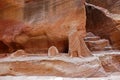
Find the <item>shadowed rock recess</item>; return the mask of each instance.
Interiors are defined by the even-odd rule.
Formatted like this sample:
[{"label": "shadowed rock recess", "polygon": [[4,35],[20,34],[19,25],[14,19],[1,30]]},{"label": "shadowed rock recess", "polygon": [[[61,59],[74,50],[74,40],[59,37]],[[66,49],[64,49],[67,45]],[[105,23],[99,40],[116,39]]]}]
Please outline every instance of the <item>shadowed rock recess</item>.
[{"label": "shadowed rock recess", "polygon": [[28,76],[26,77],[35,76],[51,76],[68,77],[72,79],[77,78],[85,78],[108,77],[112,75],[120,75],[120,51],[119,53],[120,45],[120,36],[119,38],[120,31],[120,27],[119,8],[117,7],[120,1],[118,0],[113,0],[115,1],[109,0],[103,1],[101,0],[97,2],[97,0],[40,0],[0,0],[0,76],[0,80],[7,76],[11,76],[11,79],[17,76]]},{"label": "shadowed rock recess", "polygon": [[[91,4],[87,3],[86,2],[87,17],[87,19],[86,28],[88,32],[93,32],[95,35],[100,36],[101,36],[101,38],[109,39],[111,44],[112,45],[114,49],[120,49],[120,35],[119,37],[120,33],[120,29],[119,31],[120,25],[120,14],[116,12],[117,13],[109,12],[111,11],[107,8],[102,7],[104,6],[101,7],[100,5],[97,5],[97,2],[92,4]],[[120,11],[115,8],[113,9],[116,9],[119,13]],[[102,4],[104,1],[99,4],[103,5]],[[110,6],[105,5],[108,7]],[[91,3],[92,3],[92,0],[91,1]],[[103,0],[99,0],[101,1]],[[112,4],[111,6],[113,6]],[[94,1],[96,0],[93,0]]]}]

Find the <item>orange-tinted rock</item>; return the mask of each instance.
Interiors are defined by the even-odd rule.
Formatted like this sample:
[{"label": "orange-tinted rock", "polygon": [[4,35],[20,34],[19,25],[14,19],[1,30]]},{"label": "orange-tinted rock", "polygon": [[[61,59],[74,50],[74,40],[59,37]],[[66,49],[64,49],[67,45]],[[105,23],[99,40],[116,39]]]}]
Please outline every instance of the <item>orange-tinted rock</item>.
[{"label": "orange-tinted rock", "polygon": [[120,36],[120,31],[117,30],[110,33],[110,39],[113,45],[113,48],[116,49],[120,49],[120,38],[119,34]]},{"label": "orange-tinted rock", "polygon": [[59,53],[58,49],[54,46],[51,46],[48,50],[48,56],[55,56],[59,54]]},{"label": "orange-tinted rock", "polygon": [[[72,1],[62,0],[64,1],[59,0],[55,1],[55,0],[48,1],[40,0],[32,0],[32,2],[30,1],[26,2],[24,6],[24,14],[25,12],[24,18],[26,23],[30,23],[30,26],[32,27],[26,28],[26,26],[22,23],[21,23],[14,21],[6,20],[0,21],[1,31],[0,38],[2,38],[3,43],[9,47],[9,51],[13,52],[14,51],[20,48],[20,49],[24,49],[26,52],[31,53],[47,53],[49,47],[52,46],[56,46],[59,51],[61,52],[68,53],[68,45],[70,44],[68,41],[68,36],[72,31],[73,28],[75,30],[80,34],[78,35],[82,37],[80,38],[84,38],[86,34],[85,26],[86,22],[86,18],[85,5],[84,6],[85,1],[83,0],[76,0]],[[9,28],[7,28],[11,26],[13,27]],[[10,16],[11,18],[11,15],[7,15]],[[32,9],[32,14],[31,12]],[[2,27],[5,26],[7,27]],[[7,8],[6,10],[8,10]],[[34,6],[36,7],[33,7]]]},{"label": "orange-tinted rock", "polygon": [[24,18],[24,8],[23,10],[24,4],[24,0],[0,0],[0,19],[9,19],[22,21]]},{"label": "orange-tinted rock", "polygon": [[100,60],[103,67],[106,72],[115,72],[120,71],[120,59],[119,61],[120,55],[118,54],[107,54],[105,55],[100,57]]},{"label": "orange-tinted rock", "polygon": [[2,53],[4,54],[0,54],[0,58],[2,58],[7,57],[7,53]]},{"label": "orange-tinted rock", "polygon": [[120,10],[119,3],[120,5],[120,0],[98,0],[100,1],[96,0],[86,0],[87,2],[95,5],[98,6],[108,9],[111,13],[120,14]]},{"label": "orange-tinted rock", "polygon": [[9,52],[15,51],[15,50],[23,48],[22,45],[19,44],[24,43],[28,40],[27,39],[24,35],[21,39],[17,40],[17,38],[18,38],[23,34],[25,34],[25,30],[24,32],[25,28],[27,28],[26,24],[25,26],[24,23],[18,21],[12,20],[0,20],[0,40],[2,45],[1,46],[3,45],[5,47],[3,48],[7,50],[2,52],[4,52],[8,51]]},{"label": "orange-tinted rock", "polygon": [[69,39],[68,37],[69,41],[69,53],[71,57],[78,57],[76,56],[80,57],[84,56],[84,57],[92,55],[91,54],[84,41],[82,37],[79,36],[78,32],[74,32],[69,34]]},{"label": "orange-tinted rock", "polygon": [[114,49],[119,49],[119,44],[120,36],[116,36],[119,35],[120,35],[119,31],[120,32],[116,27],[120,24],[120,23],[116,22],[119,20],[120,20],[120,18],[116,18],[114,14],[109,13],[109,11],[104,8],[97,6],[95,6],[91,4],[87,4],[87,9],[86,7],[87,11],[87,21],[86,28],[88,32],[92,32],[96,35],[102,37],[100,38],[104,38],[110,40],[110,44],[112,45]]},{"label": "orange-tinted rock", "polygon": [[86,43],[90,50],[95,51],[100,51],[101,49],[101,51],[105,49],[105,47],[110,46],[109,41],[105,39],[100,39],[102,40],[90,41],[86,41]]},{"label": "orange-tinted rock", "polygon": [[17,50],[17,51],[11,54],[10,57],[14,57],[12,58],[17,57],[23,56],[27,54],[24,50]]},{"label": "orange-tinted rock", "polygon": [[[51,5],[53,2],[57,5],[58,4],[57,1],[54,1],[55,0],[48,2],[50,4],[45,4],[39,3],[42,5],[47,5],[48,10],[40,9],[36,11],[37,12],[32,14],[34,18],[42,19],[42,21],[37,20],[36,23],[32,22],[33,26],[33,28],[29,33],[29,35],[31,38],[29,42],[25,44],[25,49],[29,52],[34,52],[34,53],[38,52],[42,52],[47,53],[49,47],[53,45],[54,46],[56,46],[60,53],[61,52],[68,53],[68,44],[69,46],[68,40],[68,36],[71,31],[72,33],[72,28],[73,28],[80,33],[79,34],[83,37],[85,37],[86,33],[85,27],[86,21],[85,8],[83,2],[84,4],[84,0],[79,1],[79,0],[72,1],[68,1],[64,0],[64,1],[59,0],[61,4],[63,2],[65,3],[58,6],[57,6],[53,5],[53,8],[49,7],[51,2]],[[27,9],[29,7],[33,7],[30,5],[26,5],[27,12],[29,14],[30,9]],[[30,16],[27,16],[27,20],[28,22],[32,20]],[[37,13],[38,11],[42,11],[45,16],[42,15]],[[37,14],[39,15],[39,17],[34,15]],[[30,50],[33,49],[33,51]],[[36,1],[35,3],[37,3]],[[30,4],[32,4],[31,2]],[[67,13],[66,11],[67,9]],[[80,4],[77,4],[78,3]],[[32,38],[33,37],[35,38]],[[38,45],[35,45],[36,44]],[[31,46],[32,45],[34,46]],[[37,48],[38,47],[40,48]]]},{"label": "orange-tinted rock", "polygon": [[100,39],[100,37],[99,36],[95,36],[93,33],[89,32],[88,32],[86,37],[84,39],[88,47],[91,51],[97,51],[108,50],[112,50],[113,49],[109,42],[109,40],[105,39]]},{"label": "orange-tinted rock", "polygon": [[[9,58],[8,60],[2,59],[0,61],[0,75],[21,75],[21,76],[23,75],[34,76],[32,75],[37,76],[55,76],[72,77],[89,77],[99,70],[101,66],[99,61],[98,59],[93,57],[94,58],[81,58],[83,59],[78,58],[74,58],[66,57],[64,55],[64,59],[61,55],[61,57],[56,57],[52,58],[48,57],[32,56],[26,56],[28,57],[14,58]],[[88,59],[89,59],[90,60],[86,60]]]}]

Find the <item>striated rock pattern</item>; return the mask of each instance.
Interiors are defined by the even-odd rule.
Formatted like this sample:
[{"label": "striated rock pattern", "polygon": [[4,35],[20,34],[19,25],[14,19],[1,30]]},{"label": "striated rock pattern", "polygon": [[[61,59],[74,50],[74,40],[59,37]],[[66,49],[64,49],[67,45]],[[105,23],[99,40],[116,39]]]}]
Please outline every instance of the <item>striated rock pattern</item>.
[{"label": "striated rock pattern", "polygon": [[116,72],[120,71],[120,63],[118,58],[115,58],[117,57],[115,56],[120,57],[120,55],[117,55],[113,54],[112,56],[110,55],[100,57],[101,63],[102,61],[102,66],[103,66],[105,71],[108,72]]},{"label": "striated rock pattern", "polygon": [[24,12],[23,6],[24,8],[24,0],[1,0],[0,3],[0,19],[9,19],[22,21],[24,17],[24,13],[23,10]]},{"label": "striated rock pattern", "polygon": [[110,44],[109,40],[105,39],[101,39],[99,36],[95,36],[93,33],[89,32],[88,31],[87,35],[84,40],[85,40],[85,42],[90,50],[93,51],[102,51],[107,50],[105,51],[109,50],[112,50],[112,46]]},{"label": "striated rock pattern", "polygon": [[[42,52],[46,52],[50,46],[56,46],[60,52],[68,52],[68,46],[69,42],[68,35],[74,31],[78,32],[80,36],[84,37],[86,33],[85,27],[86,21],[85,11],[84,2],[83,0],[67,1],[68,0],[63,1],[59,0],[54,2],[54,0],[50,2],[46,8],[48,7],[49,8],[48,11],[45,11],[43,8],[43,11],[42,11],[45,16],[44,16],[41,14],[38,15],[42,15],[38,18],[42,21],[40,21],[36,19],[38,22],[34,21],[37,23],[32,22],[34,23],[32,24],[34,28],[29,32],[29,37],[35,37],[31,39],[30,42],[26,43],[26,50],[29,51],[30,51],[29,49],[31,48],[33,52],[36,51]],[[39,42],[36,43],[35,39],[39,41]],[[37,44],[38,46],[34,46],[34,44]],[[27,6],[31,7],[29,4]],[[35,12],[34,14],[33,12],[33,18],[34,16]],[[32,44],[33,44],[33,46],[29,46]],[[36,11],[41,11],[42,10],[38,10]],[[28,16],[29,20],[32,20],[29,18]],[[39,50],[37,47],[39,46]],[[36,12],[37,15],[38,12]],[[63,2],[64,4],[61,3]],[[80,4],[75,4],[78,3]],[[27,48],[28,46],[29,48]],[[50,6],[51,5],[53,6]]]},{"label": "striated rock pattern", "polygon": [[[87,0],[88,3],[85,3],[86,0],[1,0],[0,3],[0,54],[0,69],[0,76],[50,76],[73,77],[107,77],[116,74],[120,74],[120,52],[111,49],[111,48],[116,49],[120,49],[120,28],[119,7],[119,0],[105,0],[107,1],[99,0],[100,1],[94,0]],[[86,33],[86,28],[87,30],[90,33]],[[7,54],[11,52],[13,54]],[[85,8],[85,4],[86,4],[86,11]],[[86,20],[86,15],[87,17],[87,23]]]},{"label": "striated rock pattern", "polygon": [[21,76],[54,76],[71,77],[103,77],[110,76],[112,74],[116,73],[120,71],[120,56],[119,52],[115,52],[111,51],[107,52],[96,52],[92,54],[95,56],[83,58],[73,57],[72,58],[66,55],[62,54],[59,56],[57,56],[57,55],[53,57],[37,55],[35,54],[26,54],[24,51],[20,50],[19,50],[7,57],[3,58],[0,59],[0,75],[5,76],[3,75]]},{"label": "striated rock pattern", "polygon": [[[49,0],[32,0],[24,2],[24,13],[25,13],[23,21],[25,21],[28,26],[24,25],[24,23],[19,22],[11,20],[8,21],[8,20],[1,20],[0,24],[1,30],[1,42],[3,42],[7,47],[9,49],[8,52],[12,52],[19,49],[24,49],[26,52],[31,53],[47,53],[49,47],[51,46],[55,46],[57,47],[59,52],[66,53],[68,53],[69,48],[69,44],[74,44],[74,41],[69,43],[70,39],[74,39],[72,38],[67,37],[70,35],[69,34],[79,33],[75,36],[78,36],[80,40],[78,45],[83,45],[84,47],[80,46],[82,47],[77,48],[77,44],[76,47],[75,47],[79,55],[83,55],[85,56],[89,54],[89,51],[86,46],[84,42],[85,41],[80,41],[85,37],[86,33],[85,25],[86,23],[86,19],[85,4],[84,6],[85,1],[83,0],[73,0],[75,1],[63,0],[64,1],[59,0],[55,1],[56,0],[47,1]],[[11,28],[7,28],[10,26],[11,26]],[[2,21],[3,21],[5,22],[3,23]],[[75,50],[71,51],[74,52],[74,51]],[[33,10],[32,12],[30,11]],[[4,12],[3,10],[2,12]],[[10,14],[9,16],[11,16]],[[7,24],[8,23],[10,24]],[[7,27],[4,27],[5,26]],[[85,51],[86,50],[88,51]]]},{"label": "striated rock pattern", "polygon": [[[25,43],[28,39],[28,37],[29,36],[25,35],[27,27],[24,23],[18,21],[12,20],[0,20],[0,41],[1,41],[0,45],[1,49],[4,49],[0,51],[3,52],[12,52],[18,49],[23,49],[23,46],[19,44]],[[22,39],[21,37],[22,35]]]},{"label": "striated rock pattern", "polygon": [[[118,14],[118,16],[111,13],[109,13],[109,11],[104,8],[92,5],[93,4],[85,4],[87,5],[86,10],[87,8],[87,22],[86,27],[88,32],[92,32],[98,36],[101,36],[101,38],[109,39],[111,44],[112,44],[113,48],[116,49],[120,49],[120,41],[119,43],[120,37],[117,35],[120,35],[120,33],[119,28],[118,30],[120,24],[119,21],[120,19]],[[117,17],[119,18],[116,18]]]},{"label": "striated rock pattern", "polygon": [[[70,34],[69,37],[69,52],[72,58],[73,57],[80,57],[85,56],[83,57],[87,56],[90,56],[91,53],[90,52],[87,48],[87,46],[86,46],[84,41],[83,40],[78,34],[77,32]],[[84,53],[84,54],[83,55],[83,53]]]},{"label": "striated rock pattern", "polygon": [[86,0],[86,2],[93,4],[97,6],[98,6],[108,9],[111,13],[120,14],[120,7],[119,3],[120,5],[120,0]]},{"label": "striated rock pattern", "polygon": [[7,57],[3,59],[0,59],[0,75],[15,75],[13,76],[22,75],[27,75],[31,76],[29,75],[46,76],[55,76],[72,77],[90,77],[96,73],[97,73],[97,72],[101,67],[100,63],[98,59],[98,58],[91,57],[89,58],[82,58],[84,59],[78,58],[72,58],[64,56],[54,57],[54,59],[52,58],[47,57],[43,56],[39,56],[35,55],[37,56],[33,55],[35,56],[26,56],[22,57],[22,56],[11,58],[12,57]]}]

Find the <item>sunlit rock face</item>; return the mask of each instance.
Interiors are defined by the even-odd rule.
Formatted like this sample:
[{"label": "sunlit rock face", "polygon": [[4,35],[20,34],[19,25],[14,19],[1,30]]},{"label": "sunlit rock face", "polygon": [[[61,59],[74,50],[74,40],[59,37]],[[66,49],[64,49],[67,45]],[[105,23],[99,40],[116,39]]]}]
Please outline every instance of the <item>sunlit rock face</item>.
[{"label": "sunlit rock face", "polygon": [[[55,45],[53,46],[57,47],[60,52],[67,52],[68,46],[68,34],[69,34],[75,31],[80,31],[77,33],[82,34],[82,38],[83,36],[84,38],[86,30],[85,32],[85,30],[86,16],[84,4],[84,0],[76,0],[72,1],[66,0],[60,1],[62,0],[50,0],[52,1],[47,0],[43,0],[39,1],[40,0],[37,0],[26,3],[25,10],[25,15],[26,13],[25,20],[25,21],[31,24],[34,29],[33,28],[31,32],[30,30],[29,36],[35,37],[31,39],[25,46],[27,51],[31,51],[28,49],[32,49],[32,51],[46,52],[50,46]],[[35,46],[33,45],[36,44]],[[34,46],[31,46],[32,45]]]},{"label": "sunlit rock face", "polygon": [[86,5],[87,15],[87,22],[86,27],[88,32],[92,32],[97,35],[102,37],[103,38],[109,39],[111,44],[112,44],[113,48],[116,49],[120,49],[120,41],[119,43],[120,37],[117,35],[120,35],[120,33],[119,28],[118,30],[120,24],[119,22],[120,18],[119,15],[114,14],[109,12],[109,8],[108,11],[106,7],[106,9],[100,6],[96,6],[92,4],[86,4],[87,6]]},{"label": "sunlit rock face", "polygon": [[[73,34],[75,31],[81,40],[82,39],[85,37],[86,33],[85,27],[86,23],[86,19],[85,4],[84,6],[85,1],[83,0],[60,0],[27,0],[21,5],[25,5],[22,7],[17,6],[11,3],[7,3],[10,4],[12,4],[14,7],[15,9],[15,6],[18,8],[19,7],[18,11],[21,11],[22,8],[22,13],[25,13],[21,15],[22,14],[17,15],[17,17],[21,17],[19,21],[18,19],[20,18],[12,17],[13,18],[8,18],[12,16],[14,15],[10,15],[7,13],[7,9],[11,7],[6,8],[6,11],[0,11],[6,13],[8,17],[6,17],[2,16],[2,18],[0,19],[4,20],[4,24],[1,22],[1,31],[2,31],[1,35],[5,37],[6,39],[1,40],[5,45],[7,44],[8,51],[15,51],[19,47],[25,50],[26,52],[31,53],[47,53],[49,47],[54,46],[58,49],[59,52],[63,52],[64,53],[68,52],[69,40],[69,35]],[[30,27],[28,27],[22,23],[22,25],[18,23],[17,25],[16,22],[18,21],[22,22],[24,21]],[[10,10],[14,10],[8,13],[17,12],[16,10],[12,9]],[[7,19],[9,19],[10,23],[9,25],[3,25],[9,23],[6,21],[8,21]],[[4,33],[7,32],[7,28],[8,26],[11,26],[8,31],[8,33]],[[6,37],[5,34],[11,35]],[[2,28],[4,26],[7,27],[5,28]],[[83,50],[85,50],[84,48],[88,48],[86,47],[83,48]],[[9,37],[10,38],[10,37],[12,38],[8,40]],[[15,20],[15,22],[14,22],[11,21]],[[4,1],[3,1],[4,3],[6,2]],[[17,34],[14,33],[17,32]],[[77,48],[77,47],[78,46],[74,47]],[[15,3],[17,2],[12,2]],[[13,23],[12,25],[11,22]],[[12,43],[12,48],[11,46]],[[17,29],[18,27],[18,31]],[[13,44],[14,42],[14,46]],[[85,45],[84,43],[83,45]],[[11,19],[13,20],[10,20]],[[82,45],[82,42],[81,43]]]}]

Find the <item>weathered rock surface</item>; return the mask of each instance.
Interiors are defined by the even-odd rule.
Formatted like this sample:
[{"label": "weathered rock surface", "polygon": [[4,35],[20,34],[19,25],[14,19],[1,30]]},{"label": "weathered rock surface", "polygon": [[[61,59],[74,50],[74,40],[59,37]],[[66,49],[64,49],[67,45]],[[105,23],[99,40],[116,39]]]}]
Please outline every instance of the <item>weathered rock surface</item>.
[{"label": "weathered rock surface", "polygon": [[[120,36],[117,35],[120,35],[120,33],[119,28],[118,30],[120,24],[119,21],[120,20],[119,15],[116,15],[111,13],[107,10],[106,9],[99,6],[97,6],[90,4],[86,4],[87,6],[87,21],[86,28],[88,32],[92,32],[98,36],[100,36],[102,38],[109,39],[111,44],[112,44],[113,48],[116,49],[120,49],[119,47],[120,47],[119,43],[120,45],[119,39],[120,41]],[[117,27],[118,25],[118,29]]]},{"label": "weathered rock surface", "polygon": [[102,40],[90,41],[86,41],[86,44],[89,46],[90,50],[94,51],[98,51],[96,50],[100,51],[101,49],[101,51],[105,49],[105,47],[110,46],[109,43],[109,41],[105,39],[100,39]]},{"label": "weathered rock surface", "polygon": [[113,52],[107,51],[109,52],[105,51],[107,52],[101,52],[96,54],[99,58],[101,62],[101,64],[106,72],[111,72],[111,73],[115,72],[119,72],[120,70],[120,52],[111,51]]},{"label": "weathered rock surface", "polygon": [[[27,26],[23,23],[18,21],[12,20],[0,20],[0,41],[1,41],[0,45],[1,49],[0,47],[1,52],[12,52],[18,49],[22,49],[23,48],[22,45],[18,45],[24,43],[28,40],[28,36],[24,33],[26,33]],[[22,39],[21,37],[22,35]]]},{"label": "weathered rock surface", "polygon": [[84,57],[92,55],[91,54],[91,53],[87,47],[83,39],[79,36],[78,32],[74,32],[74,33],[69,34],[69,53],[71,57],[82,57],[83,56]]},{"label": "weathered rock surface", "polygon": [[119,3],[120,5],[120,0],[86,0],[87,2],[95,5],[98,6],[108,9],[111,13],[120,14],[120,7]]},{"label": "weathered rock surface", "polygon": [[24,0],[1,0],[0,3],[0,19],[9,19],[22,21],[24,17],[24,12],[23,14],[24,8],[23,10],[24,4]]},{"label": "weathered rock surface", "polygon": [[[84,4],[83,5],[84,1],[84,0],[67,1],[65,0],[67,2],[61,1],[60,2],[60,3],[64,2],[65,4],[60,4],[62,5],[57,6],[56,5],[57,5],[58,4],[56,0],[54,3],[56,4],[52,6],[54,7],[49,7],[50,5],[49,3],[48,8],[52,11],[51,13],[48,9],[48,12],[46,11],[42,11],[44,14],[44,12],[49,13],[47,14],[49,15],[45,14],[46,16],[45,18],[43,15],[42,19],[43,20],[36,23],[38,24],[33,24],[33,27],[36,27],[32,29],[33,30],[29,32],[30,37],[31,36],[36,37],[36,38],[39,42],[36,43],[35,39],[31,39],[29,44],[28,42],[26,45],[26,47],[31,47],[32,51],[35,52],[33,51],[39,51],[40,52],[39,48],[38,50],[37,49],[38,46],[40,47],[42,53],[42,49],[45,53],[47,51],[50,46],[56,46],[60,52],[68,52],[69,49],[68,48],[69,40],[68,35],[72,33],[74,31],[78,32],[80,36],[84,37],[86,33],[85,28],[86,20]],[[38,45],[37,47],[36,45],[34,46],[29,46],[32,44],[38,44]],[[57,7],[56,8],[56,12],[54,9],[55,6]],[[29,51],[29,48],[26,48],[27,51]],[[68,6],[68,7],[65,8],[66,4]],[[80,4],[76,4],[77,1]],[[53,2],[51,1],[51,6]],[[71,8],[68,8],[69,6]],[[41,15],[42,17],[42,14]],[[42,37],[39,37],[40,36]]]},{"label": "weathered rock surface", "polygon": [[91,76],[100,69],[101,66],[99,61],[98,58],[91,57],[89,58],[81,58],[83,59],[77,58],[73,58],[62,56],[51,58],[43,56],[37,56],[33,55],[35,56],[14,57],[15,58],[8,57],[1,59],[0,60],[0,75],[31,75],[48,76],[56,76],[73,77],[89,77]]},{"label": "weathered rock surface", "polygon": [[[97,52],[91,57],[82,58],[72,57],[72,58],[66,55],[61,55],[52,57],[46,56],[42,56],[34,54],[24,54],[24,52],[23,51],[17,51],[16,54],[20,54],[18,53],[21,52],[21,54],[23,55],[18,55],[13,57],[11,57],[11,55],[7,57],[3,58],[0,59],[0,75],[20,75],[39,76],[54,76],[71,77],[103,77],[108,76],[120,71],[120,56],[119,52],[111,51],[101,52]],[[11,54],[14,55],[15,53]],[[23,52],[23,54],[22,53]]]},{"label": "weathered rock surface", "polygon": [[109,40],[105,39],[101,39],[99,36],[95,36],[93,33],[89,32],[88,31],[87,35],[84,40],[85,40],[85,42],[90,50],[93,51],[101,51],[108,50],[112,50],[112,48],[110,44]]},{"label": "weathered rock surface", "polygon": [[59,54],[59,53],[58,49],[54,46],[51,46],[48,50],[48,56],[55,56]]},{"label": "weathered rock surface", "polygon": [[[52,1],[44,0],[46,1],[42,0],[40,1],[38,0],[34,0],[26,2],[24,7],[25,9],[25,20],[27,24],[29,23],[29,25],[31,26],[27,27],[23,24],[15,23],[17,22],[4,20],[4,24],[1,19],[0,25],[1,27],[1,41],[6,45],[9,50],[14,51],[18,49],[18,48],[23,49],[27,52],[30,53],[47,53],[49,47],[51,46],[55,46],[57,47],[59,52],[69,53],[68,52],[68,45],[72,43],[74,44],[74,41],[70,43],[69,42],[69,34],[73,34],[77,32],[79,34],[76,36],[80,36],[80,39],[79,44],[86,46],[84,42],[85,41],[80,41],[85,37],[86,33],[85,26],[86,22],[86,18],[85,5],[84,6],[85,1],[83,0],[76,0],[72,1],[62,0],[64,1],[58,0],[59,1],[51,0]],[[80,50],[79,55],[83,55],[85,56],[90,53],[85,52],[86,49],[87,51],[87,47],[83,47],[81,46],[76,50]],[[33,10],[31,14],[29,10]],[[8,28],[9,26],[13,26],[9,28]],[[9,24],[5,24],[8,23],[9,21]],[[83,51],[83,52],[81,51],[82,49]],[[9,16],[11,16],[10,14]],[[26,12],[27,11],[29,12]],[[12,49],[14,50],[11,50]]]},{"label": "weathered rock surface", "polygon": [[[0,53],[5,53],[0,56],[1,57],[0,62],[0,76],[12,75],[13,76],[50,76],[73,77],[104,77],[119,73],[120,73],[120,52],[111,51],[103,52],[101,50],[109,49],[111,43],[114,49],[119,49],[120,37],[119,38],[120,32],[120,18],[115,16],[120,14],[113,14],[109,13],[109,11],[113,13],[119,13],[119,0],[107,0],[103,2],[106,2],[101,4],[102,0],[96,1],[98,0],[87,0],[93,3],[91,4],[86,3],[87,15],[87,26],[86,21],[85,0],[1,0],[0,3]],[[101,52],[90,53],[89,49],[93,51],[97,50]],[[87,30],[92,32],[88,33],[86,38],[86,31],[85,24],[87,28]],[[95,3],[99,5],[97,6],[91,5]],[[107,39],[110,39],[110,44],[109,42]],[[12,54],[6,54],[12,52]],[[70,53],[68,54],[62,54],[64,53]],[[87,45],[89,48],[88,50]]]},{"label": "weathered rock surface", "polygon": [[24,50],[17,50],[17,51],[11,54],[10,57],[14,57],[12,58],[16,57],[23,56],[27,54]]}]

